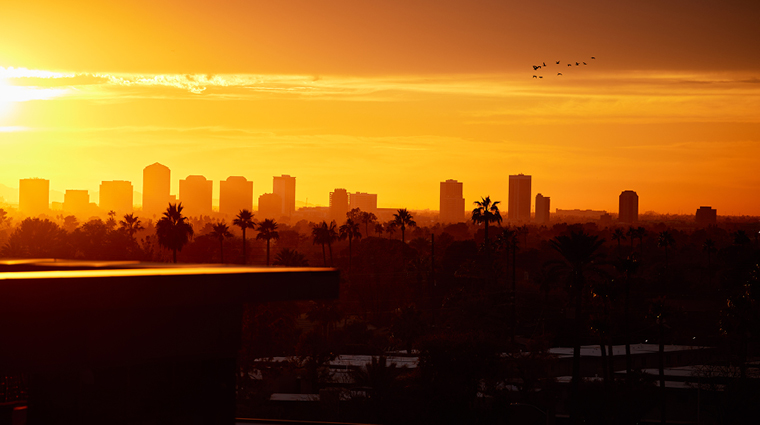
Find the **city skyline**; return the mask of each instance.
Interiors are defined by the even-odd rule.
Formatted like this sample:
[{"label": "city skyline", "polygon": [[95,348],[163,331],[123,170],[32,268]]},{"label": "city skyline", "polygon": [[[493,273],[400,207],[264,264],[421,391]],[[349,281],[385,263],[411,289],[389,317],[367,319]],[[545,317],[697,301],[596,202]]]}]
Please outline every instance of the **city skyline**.
[{"label": "city skyline", "polygon": [[[427,189],[450,177],[465,182],[465,199],[507,199],[506,174],[520,172],[537,177],[532,192],[551,194],[556,208],[616,210],[614,195],[629,187],[642,194],[640,210],[664,213],[692,213],[695,205],[712,205],[729,215],[760,215],[760,199],[750,196],[760,185],[754,164],[760,153],[760,59],[755,55],[760,2],[733,1],[693,4],[683,1],[622,4],[591,0],[572,5],[556,0],[538,4],[483,0],[474,3],[444,0],[435,4],[399,2],[293,1],[293,6],[232,1],[194,11],[174,0],[155,3],[137,1],[127,14],[119,6],[41,2],[16,4],[0,15],[0,140],[3,150],[0,184],[14,186],[17,179],[37,176],[51,180],[51,187],[61,192],[68,188],[97,190],[98,181],[127,180],[140,187],[140,169],[152,161],[170,165],[175,176],[202,174],[215,183],[232,175],[244,176],[262,189],[273,175],[298,175],[298,201],[328,206],[328,193],[336,187],[379,194],[379,207],[403,205],[412,209],[436,209],[438,194]],[[172,180],[172,193],[178,193],[177,179]]]}]

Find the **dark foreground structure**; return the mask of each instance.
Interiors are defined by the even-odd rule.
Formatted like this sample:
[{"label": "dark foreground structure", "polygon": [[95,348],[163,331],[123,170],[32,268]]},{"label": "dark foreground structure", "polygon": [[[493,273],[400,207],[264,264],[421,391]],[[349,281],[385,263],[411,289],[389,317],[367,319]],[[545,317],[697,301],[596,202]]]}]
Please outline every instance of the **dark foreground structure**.
[{"label": "dark foreground structure", "polygon": [[[23,375],[28,389],[28,405],[14,408],[25,409],[28,424],[233,424],[235,416],[236,355],[240,342],[241,322],[244,304],[281,300],[334,299],[338,298],[339,276],[335,269],[230,267],[211,265],[183,266],[126,262],[93,263],[44,260],[2,260],[0,264],[0,372],[6,376]],[[0,424],[11,423],[14,404],[10,404],[1,414]]]}]

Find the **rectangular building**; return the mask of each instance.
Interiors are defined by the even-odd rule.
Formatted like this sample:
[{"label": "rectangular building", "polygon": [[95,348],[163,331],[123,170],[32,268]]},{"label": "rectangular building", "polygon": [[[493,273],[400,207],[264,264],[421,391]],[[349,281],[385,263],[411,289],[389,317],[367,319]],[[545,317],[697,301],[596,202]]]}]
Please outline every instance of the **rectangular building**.
[{"label": "rectangular building", "polygon": [[280,196],[282,204],[282,215],[289,217],[292,216],[295,211],[296,187],[296,178],[289,175],[283,175],[279,177],[273,177],[273,193]]},{"label": "rectangular building", "polygon": [[19,211],[24,214],[33,217],[49,212],[49,180],[36,178],[29,179],[20,179],[19,184]]},{"label": "rectangular building", "polygon": [[128,181],[116,180],[114,181],[104,181],[100,184],[99,195],[99,208],[105,212],[114,211],[119,216],[133,212],[133,185]]},{"label": "rectangular building", "polygon": [[535,222],[538,224],[548,224],[550,220],[550,197],[546,197],[539,193],[536,195],[535,208]]},{"label": "rectangular building", "polygon": [[439,222],[444,223],[456,223],[465,222],[465,200],[463,196],[463,183],[449,179],[444,182],[440,182]]},{"label": "rectangular building", "polygon": [[508,212],[508,219],[511,221],[521,221],[526,222],[530,220],[531,204],[531,175],[518,174],[509,176],[509,189]]},{"label": "rectangular building", "polygon": [[183,215],[187,217],[211,216],[212,212],[212,198],[213,182],[200,175],[190,175],[185,179],[179,181],[179,200],[183,207]]},{"label": "rectangular building", "polygon": [[240,176],[230,176],[224,181],[220,181],[219,203],[219,209],[220,213],[225,214],[230,217],[236,216],[241,210],[245,209],[251,211],[253,210],[253,182],[249,181],[244,177]]}]

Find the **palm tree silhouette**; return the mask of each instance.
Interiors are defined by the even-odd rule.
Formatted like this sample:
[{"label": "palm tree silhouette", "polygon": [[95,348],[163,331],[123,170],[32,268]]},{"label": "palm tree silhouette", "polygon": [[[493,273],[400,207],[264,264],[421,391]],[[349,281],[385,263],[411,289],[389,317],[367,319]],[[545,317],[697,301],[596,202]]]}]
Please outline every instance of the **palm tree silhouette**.
[{"label": "palm tree silhouette", "polygon": [[664,248],[665,252],[665,268],[667,272],[668,266],[668,248],[675,245],[675,240],[670,231],[666,230],[660,233],[658,239],[658,247]]},{"label": "palm tree silhouette", "polygon": [[222,221],[214,225],[211,235],[219,240],[220,244],[220,262],[224,264],[224,260],[223,249],[224,239],[233,236],[229,231],[229,227]]},{"label": "palm tree silhouette", "polygon": [[618,255],[620,254],[621,248],[621,242],[627,239],[625,233],[622,228],[616,228],[612,234],[611,240],[617,240],[618,244]]},{"label": "palm tree silhouette", "polygon": [[361,222],[365,225],[365,237],[369,237],[369,225],[370,225],[377,222],[377,218],[375,214],[370,212],[361,212],[360,218]]},{"label": "palm tree silhouette", "polygon": [[243,239],[243,263],[247,264],[246,245],[246,229],[255,229],[255,223],[253,220],[254,215],[250,211],[246,209],[242,209],[233,221],[233,225],[240,227],[242,229]]},{"label": "palm tree silhouette", "polygon": [[156,224],[156,234],[160,245],[173,251],[173,262],[177,264],[177,254],[193,235],[193,227],[181,213],[183,208],[181,202],[176,204],[170,204]]},{"label": "palm tree silhouette", "polygon": [[348,239],[349,243],[349,265],[348,269],[351,270],[352,256],[352,240],[355,238],[360,240],[362,236],[359,230],[359,224],[355,222],[349,218],[344,224],[340,226],[339,231],[339,236],[341,240]]},{"label": "palm tree silhouette", "polygon": [[413,219],[413,217],[406,208],[397,210],[397,213],[392,214],[394,218],[393,222],[401,229],[401,239],[405,244],[405,230],[407,226],[412,227],[416,226],[416,223]]},{"label": "palm tree silhouette", "polygon": [[134,238],[134,234],[144,229],[140,222],[139,218],[132,213],[124,215],[124,220],[119,220],[120,229],[124,231],[132,238]]},{"label": "palm tree silhouette", "polygon": [[106,225],[111,229],[115,228],[117,225],[117,223],[115,219],[116,213],[114,210],[110,210],[107,214],[109,217],[106,222]]},{"label": "palm tree silhouette", "polygon": [[481,201],[475,201],[476,208],[472,212],[472,221],[477,224],[484,223],[485,225],[485,233],[484,231],[486,252],[489,253],[489,240],[488,233],[489,223],[501,223],[502,219],[499,210],[498,205],[500,201],[491,202],[489,195],[484,198],[482,196]]},{"label": "palm tree silhouette", "polygon": [[393,237],[391,236],[395,233],[397,225],[393,220],[386,222],[384,226],[385,232],[389,234],[389,239]]},{"label": "palm tree silhouette", "polygon": [[374,230],[377,235],[382,236],[384,229],[383,225],[380,223],[376,223],[374,227]]},{"label": "palm tree silhouette", "polygon": [[322,244],[323,257],[324,265],[327,266],[325,254],[325,245],[328,246],[330,254],[330,264],[333,265],[333,259],[331,245],[338,238],[338,234],[336,230],[337,225],[333,220],[329,225],[326,221],[322,221],[322,223],[318,225],[313,225],[312,230],[313,244]]},{"label": "palm tree silhouette", "polygon": [[308,262],[303,254],[295,250],[287,248],[283,248],[275,257],[274,265],[286,266],[289,267],[308,267]]},{"label": "palm tree silhouette", "polygon": [[[571,397],[577,397],[580,380],[580,352],[583,327],[583,298],[587,280],[587,275],[592,272],[598,270],[596,261],[601,257],[597,252],[604,240],[595,235],[590,235],[581,231],[573,232],[569,235],[560,235],[550,241],[550,246],[563,257],[563,262],[555,263],[556,270],[563,273],[566,277],[570,291],[575,300],[575,327],[571,389]],[[571,414],[572,419],[576,419],[578,409],[572,409]]]},{"label": "palm tree silhouette", "polygon": [[267,248],[267,266],[271,265],[270,264],[270,243],[271,239],[279,239],[279,233],[276,231],[277,227],[277,223],[272,219],[265,219],[264,221],[259,223],[257,230],[259,232],[256,237],[257,240],[266,240]]}]

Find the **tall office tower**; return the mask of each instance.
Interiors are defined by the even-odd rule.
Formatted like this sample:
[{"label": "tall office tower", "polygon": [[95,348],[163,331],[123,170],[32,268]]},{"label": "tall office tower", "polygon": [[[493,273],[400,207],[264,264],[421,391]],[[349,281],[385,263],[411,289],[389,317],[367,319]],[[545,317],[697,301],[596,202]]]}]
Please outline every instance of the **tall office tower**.
[{"label": "tall office tower", "polygon": [[621,193],[619,197],[619,206],[618,221],[625,223],[634,223],[638,221],[638,196],[636,192],[631,190],[626,190]]},{"label": "tall office tower", "polygon": [[66,190],[64,195],[63,210],[65,213],[78,214],[86,212],[89,207],[89,194],[87,190]]},{"label": "tall office tower", "polygon": [[463,183],[449,179],[444,182],[440,182],[440,198],[439,221],[442,223],[456,223],[465,222],[465,200],[463,197]]},{"label": "tall office tower", "polygon": [[258,210],[255,217],[260,221],[266,219],[272,219],[279,220],[282,216],[282,200],[279,195],[272,193],[266,193],[259,196],[258,201]]},{"label": "tall office tower", "polygon": [[535,206],[535,222],[538,224],[545,224],[549,223],[550,219],[550,197],[546,197],[539,193],[536,195]]},{"label": "tall office tower", "polygon": [[116,180],[114,181],[104,181],[100,184],[99,195],[99,208],[105,212],[113,211],[119,216],[133,212],[133,185],[128,181]]},{"label": "tall office tower", "polygon": [[331,220],[335,220],[338,224],[342,224],[347,219],[346,214],[349,210],[349,201],[346,189],[339,188],[331,192],[329,197],[330,217]]},{"label": "tall office tower", "polygon": [[200,175],[190,175],[185,179],[179,181],[179,200],[183,207],[183,215],[189,217],[210,216],[212,213],[212,188],[213,182]]},{"label": "tall office tower", "polygon": [[34,217],[44,213],[48,213],[50,208],[49,203],[49,180],[36,178],[30,179],[20,179],[19,184],[19,211],[29,216]]},{"label": "tall office tower", "polygon": [[364,212],[369,212],[375,214],[377,213],[377,194],[373,194],[357,192],[355,193],[349,193],[349,210],[357,208]]},{"label": "tall office tower", "polygon": [[171,173],[169,168],[159,163],[155,163],[144,168],[143,173],[143,182],[142,205],[143,214],[148,218],[155,215],[158,220],[164,211],[166,211],[171,200],[170,193],[170,179]]},{"label": "tall office tower", "polygon": [[529,221],[531,208],[531,175],[518,174],[509,176],[509,189],[508,212],[508,219],[511,221]]},{"label": "tall office tower", "polygon": [[273,193],[281,197],[282,201],[282,215],[290,217],[295,212],[296,186],[296,178],[289,175],[283,175],[279,177],[273,177]]},{"label": "tall office tower", "polygon": [[717,210],[712,208],[708,206],[701,206],[696,212],[695,218],[697,225],[701,226],[705,226],[714,225],[717,223]]},{"label": "tall office tower", "polygon": [[238,176],[230,176],[224,181],[220,181],[219,203],[220,213],[233,217],[237,215],[241,210],[246,209],[252,212],[253,206],[253,182],[249,181],[244,177]]}]

